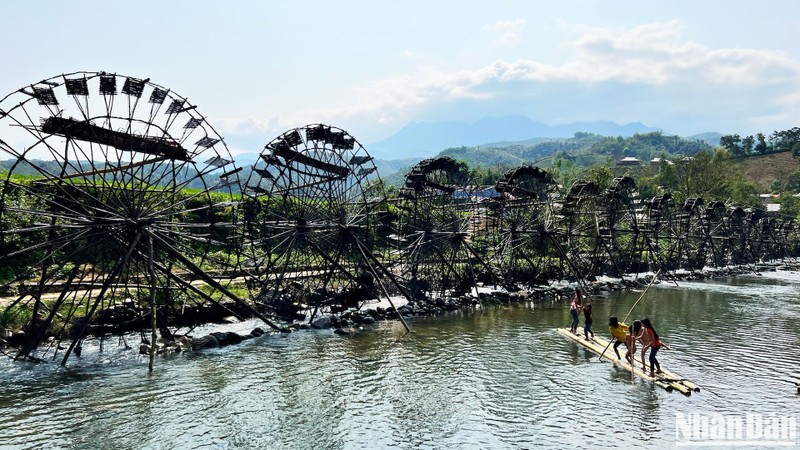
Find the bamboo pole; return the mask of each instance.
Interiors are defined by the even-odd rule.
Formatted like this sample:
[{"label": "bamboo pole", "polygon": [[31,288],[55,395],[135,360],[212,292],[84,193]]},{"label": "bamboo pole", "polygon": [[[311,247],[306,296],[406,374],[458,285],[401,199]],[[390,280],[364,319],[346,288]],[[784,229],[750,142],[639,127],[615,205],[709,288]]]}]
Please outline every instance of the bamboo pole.
[{"label": "bamboo pole", "polygon": [[[660,268],[654,275],[652,279],[640,296],[630,309],[626,316],[621,322],[625,322],[639,302],[644,296],[649,289],[655,281],[660,273]],[[601,359],[607,350],[615,340],[613,337],[609,343],[600,355],[599,359]],[[635,355],[631,355],[633,359]]]}]

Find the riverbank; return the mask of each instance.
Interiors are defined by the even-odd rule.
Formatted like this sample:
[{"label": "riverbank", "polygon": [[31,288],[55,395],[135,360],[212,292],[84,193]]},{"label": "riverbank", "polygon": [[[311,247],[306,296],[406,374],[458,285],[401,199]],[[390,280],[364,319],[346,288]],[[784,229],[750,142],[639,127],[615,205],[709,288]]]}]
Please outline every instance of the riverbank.
[{"label": "riverbank", "polygon": [[[633,274],[621,279],[605,277],[592,281],[579,283],[562,281],[532,289],[513,292],[484,286],[479,287],[477,295],[464,295],[452,297],[439,297],[406,302],[401,298],[394,300],[404,302],[397,310],[406,319],[423,316],[438,315],[453,311],[496,305],[506,305],[514,303],[553,303],[570,301],[577,287],[581,287],[590,299],[607,297],[613,292],[628,290],[642,289],[650,284],[656,274],[651,272],[642,274]],[[756,265],[736,266],[690,271],[683,270],[665,274],[659,273],[654,283],[678,283],[684,281],[693,281],[781,270],[800,270],[800,261],[793,258]],[[389,320],[396,319],[396,315],[384,303],[384,307],[370,308],[341,317],[348,319],[352,316],[356,320],[368,316],[380,320]],[[332,322],[332,326],[347,326],[349,323],[338,320],[336,316]]]},{"label": "riverbank", "polygon": [[[567,302],[571,299],[577,287],[582,287],[588,299],[603,298],[620,291],[642,289],[652,282],[677,284],[683,281],[701,280],[780,270],[800,270],[800,261],[792,258],[762,264],[688,271],[682,270],[669,273],[646,273],[629,275],[622,279],[603,277],[592,281],[576,283],[562,280],[549,285],[514,292],[492,286],[481,285],[471,294],[435,297],[408,301],[402,296],[375,302],[357,310],[353,309],[337,314],[320,315],[310,322],[285,323],[276,333],[289,333],[309,329],[332,329],[336,334],[351,335],[363,332],[365,328],[378,322],[397,320],[412,321],[416,318],[438,316],[452,312],[515,304],[531,303],[535,304]],[[171,319],[179,328],[175,335],[163,336],[157,346],[160,354],[218,347],[207,343],[207,336],[193,339],[188,334],[195,326],[232,323],[253,318],[248,310],[232,302],[220,304],[188,305],[182,309],[181,314]],[[116,331],[130,331],[143,328],[150,322],[149,311],[141,310],[132,302],[124,303],[112,309],[101,311],[96,322],[89,326],[87,335],[101,335]],[[26,340],[26,334],[22,329],[0,329],[0,348],[17,347]],[[244,339],[216,339],[221,346],[241,343]],[[52,338],[46,342],[51,345],[59,345]],[[181,328],[189,329],[185,334],[181,334]]]}]

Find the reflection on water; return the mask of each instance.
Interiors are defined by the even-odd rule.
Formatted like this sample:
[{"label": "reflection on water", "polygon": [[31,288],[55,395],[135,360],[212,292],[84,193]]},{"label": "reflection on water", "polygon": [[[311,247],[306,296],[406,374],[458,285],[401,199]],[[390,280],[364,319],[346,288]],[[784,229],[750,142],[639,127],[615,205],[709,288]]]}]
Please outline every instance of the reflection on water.
[{"label": "reflection on water", "polygon": [[[653,286],[634,312],[635,317],[649,316],[671,350],[658,354],[663,366],[699,384],[704,391],[691,397],[666,392],[607,363],[553,332],[570,321],[566,305],[527,305],[413,321],[411,336],[397,323],[386,323],[355,337],[339,337],[328,331],[262,337],[239,346],[159,359],[155,374],[147,376],[145,358],[117,349],[87,357],[65,369],[0,363],[0,448],[489,448],[630,446],[645,442],[654,447],[672,446],[675,439],[675,412],[744,414],[750,412],[799,415],[800,409],[792,382],[797,376],[798,320],[800,316],[800,274],[785,272],[701,282]],[[597,300],[594,312],[597,334],[605,334],[604,322],[611,313],[623,317],[641,293],[632,291]]]}]

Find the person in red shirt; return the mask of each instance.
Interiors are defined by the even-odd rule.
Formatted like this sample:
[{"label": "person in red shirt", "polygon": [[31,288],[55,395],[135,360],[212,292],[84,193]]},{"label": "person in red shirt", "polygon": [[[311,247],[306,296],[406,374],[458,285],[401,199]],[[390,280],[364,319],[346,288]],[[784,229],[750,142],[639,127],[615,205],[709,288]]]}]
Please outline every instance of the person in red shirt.
[{"label": "person in red shirt", "polygon": [[650,349],[649,361],[650,363],[650,377],[654,377],[656,373],[660,374],[661,372],[660,365],[656,358],[656,355],[661,346],[669,350],[669,346],[659,340],[660,339],[648,317],[641,320],[644,331],[642,337],[643,346],[642,351],[642,356],[643,370],[646,370],[644,363],[644,355],[647,349]]}]

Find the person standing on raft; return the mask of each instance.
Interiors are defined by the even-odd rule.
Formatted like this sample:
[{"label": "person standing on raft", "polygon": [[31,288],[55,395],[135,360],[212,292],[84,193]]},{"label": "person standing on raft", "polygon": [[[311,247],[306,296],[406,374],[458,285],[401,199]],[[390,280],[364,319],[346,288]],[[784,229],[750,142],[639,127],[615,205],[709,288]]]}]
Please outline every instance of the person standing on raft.
[{"label": "person standing on raft", "polygon": [[625,324],[619,322],[617,316],[609,316],[609,329],[611,334],[615,341],[613,345],[613,349],[618,359],[621,360],[621,357],[619,353],[618,348],[621,344],[626,344],[626,350],[629,348],[626,341],[628,328],[630,328]]},{"label": "person standing on raft", "polygon": [[592,313],[592,307],[591,303],[587,303],[583,308],[584,318],[584,331],[585,339],[589,341],[589,334],[591,334],[593,340],[595,336],[591,328],[593,322]]},{"label": "person standing on raft", "polygon": [[656,358],[656,355],[661,346],[669,350],[671,348],[661,341],[651,322],[648,318],[643,318],[641,322],[644,329],[642,337],[643,346],[642,351],[642,357],[643,371],[646,370],[644,360],[644,355],[647,349],[650,348],[649,363],[650,361],[650,377],[654,377],[654,374],[658,374],[662,373],[659,363]]},{"label": "person standing on raft", "polygon": [[577,334],[577,329],[579,321],[579,313],[582,307],[581,300],[582,295],[580,289],[577,289],[573,298],[572,299],[570,307],[570,312],[572,319],[570,330],[573,334]]},{"label": "person standing on raft", "polygon": [[635,363],[636,341],[641,340],[642,334],[642,326],[641,321],[635,320],[632,327],[629,329],[629,333],[626,337],[626,345],[627,349],[626,354],[626,359],[630,364],[633,369]]}]

